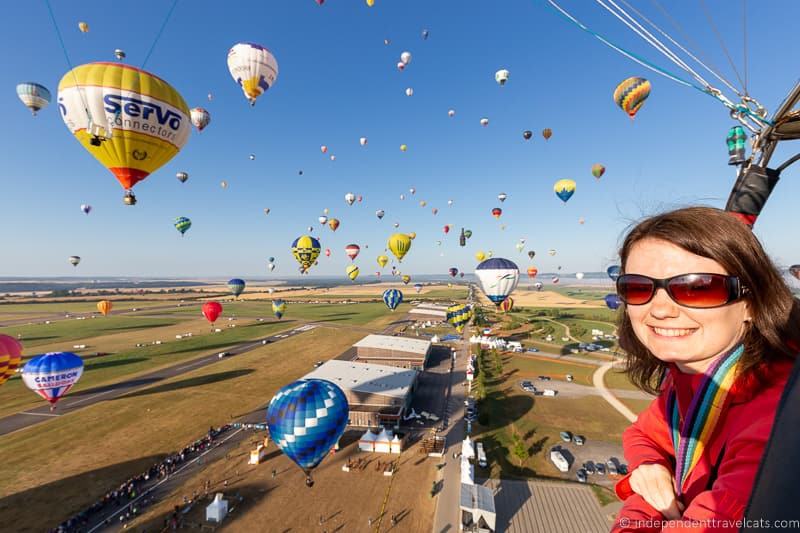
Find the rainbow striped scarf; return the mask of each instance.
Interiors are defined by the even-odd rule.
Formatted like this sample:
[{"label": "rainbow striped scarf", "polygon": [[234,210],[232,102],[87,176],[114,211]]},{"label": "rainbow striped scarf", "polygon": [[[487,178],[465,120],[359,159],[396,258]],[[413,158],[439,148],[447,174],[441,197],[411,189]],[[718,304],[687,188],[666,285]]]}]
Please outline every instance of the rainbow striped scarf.
[{"label": "rainbow striped scarf", "polygon": [[675,389],[670,391],[667,406],[668,412],[671,413],[670,424],[674,449],[676,453],[675,489],[678,495],[682,495],[683,486],[686,480],[703,455],[706,445],[710,440],[725,408],[728,395],[736,376],[744,346],[740,344],[716,360],[706,372],[700,386],[694,394],[682,426]]}]

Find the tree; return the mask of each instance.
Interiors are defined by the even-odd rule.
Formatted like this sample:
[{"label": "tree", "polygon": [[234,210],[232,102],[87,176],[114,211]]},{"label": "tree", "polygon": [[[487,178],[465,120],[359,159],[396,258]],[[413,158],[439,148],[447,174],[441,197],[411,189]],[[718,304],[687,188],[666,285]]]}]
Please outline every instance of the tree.
[{"label": "tree", "polygon": [[513,448],[513,454],[518,458],[519,462],[519,467],[522,467],[523,462],[529,458],[529,454],[524,441],[518,434],[514,433],[512,438],[514,443]]}]

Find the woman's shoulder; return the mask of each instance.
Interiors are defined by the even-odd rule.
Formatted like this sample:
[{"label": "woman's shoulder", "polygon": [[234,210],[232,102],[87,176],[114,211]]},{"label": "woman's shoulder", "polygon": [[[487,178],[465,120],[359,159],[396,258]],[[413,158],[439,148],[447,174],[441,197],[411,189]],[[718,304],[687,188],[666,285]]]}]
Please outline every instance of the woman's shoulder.
[{"label": "woman's shoulder", "polygon": [[778,359],[764,361],[758,364],[737,379],[731,389],[732,403],[737,404],[750,404],[755,403],[763,407],[763,403],[777,403],[793,368],[794,360],[782,357]]}]

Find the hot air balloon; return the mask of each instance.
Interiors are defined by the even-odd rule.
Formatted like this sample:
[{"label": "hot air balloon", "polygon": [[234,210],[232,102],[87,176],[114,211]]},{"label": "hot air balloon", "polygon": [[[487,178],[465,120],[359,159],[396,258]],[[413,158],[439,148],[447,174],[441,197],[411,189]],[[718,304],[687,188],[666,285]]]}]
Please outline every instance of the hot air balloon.
[{"label": "hot air balloon", "polygon": [[531,279],[536,277],[538,273],[538,269],[532,266],[527,269],[527,274]]},{"label": "hot air balloon", "polygon": [[356,244],[350,244],[345,247],[345,249],[346,255],[353,261],[358,255],[360,251],[360,247]]},{"label": "hot air balloon", "polygon": [[121,64],[101,62],[78,66],[66,74],[59,83],[57,99],[64,123],[82,145],[107,168],[113,173],[126,192],[124,200],[127,205],[134,205],[137,201],[130,188],[173,158],[187,142],[190,132],[188,107],[178,92],[163,80],[140,69]]},{"label": "hot air balloon", "polygon": [[592,166],[591,171],[593,176],[598,179],[603,175],[605,171],[605,167],[601,164],[597,163]]},{"label": "hot air balloon", "polygon": [[196,127],[199,132],[201,131],[210,124],[211,117],[209,112],[203,108],[197,107],[191,109],[190,114],[191,123]]},{"label": "hot air balloon", "polygon": [[126,58],[126,54],[124,50],[120,49],[115,49],[114,54],[117,60],[121,61]]},{"label": "hot air balloon", "polygon": [[738,165],[744,163],[746,160],[746,146],[747,136],[742,126],[733,126],[729,131],[726,139],[729,155],[729,165]]},{"label": "hot air balloon", "polygon": [[292,254],[300,265],[304,272],[307,272],[319,256],[321,249],[319,241],[313,237],[306,235],[302,235],[296,239],[292,244]]},{"label": "hot air balloon", "polygon": [[224,180],[220,182],[220,184],[221,188],[226,189],[227,189],[228,185],[227,181]]},{"label": "hot air balloon", "polygon": [[613,98],[617,105],[633,119],[644,103],[650,94],[651,86],[650,82],[644,78],[636,77],[630,77],[620,83],[614,91]]},{"label": "hot air balloon", "polygon": [[582,280],[584,277],[584,273],[582,272],[577,272],[575,275],[578,280]]},{"label": "hot air balloon", "polygon": [[414,232],[410,232],[408,235],[411,240],[414,240],[416,237],[416,233]]},{"label": "hot air balloon", "polygon": [[401,280],[406,286],[411,280],[411,276],[407,275],[403,275],[401,276]]},{"label": "hot air balloon", "polygon": [[250,154],[249,157],[250,161],[255,160],[255,154]]},{"label": "hot air balloon", "polygon": [[414,92],[413,88],[409,87],[405,90],[406,97],[407,96],[411,97],[414,93]]},{"label": "hot air balloon", "polygon": [[268,260],[268,262],[274,262],[275,260],[275,258],[273,257],[269,257]]},{"label": "hot air balloon", "polygon": [[107,316],[111,312],[113,305],[111,301],[107,300],[102,300],[97,303],[97,309],[102,315]]},{"label": "hot air balloon", "polygon": [[445,225],[443,228],[443,232],[446,234],[448,234],[450,230],[450,225]]},{"label": "hot air balloon", "polygon": [[529,251],[527,255],[528,255],[529,259],[531,259],[532,260],[535,256],[535,251]]},{"label": "hot air balloon", "polygon": [[423,208],[427,205],[427,202],[425,200],[421,200],[419,203],[420,207],[424,207]]},{"label": "hot air balloon", "polygon": [[81,211],[85,214],[88,215],[92,209],[92,206],[87,204],[82,204],[80,207]]},{"label": "hot air balloon", "polygon": [[432,208],[432,210],[431,210],[433,215],[436,216],[434,215],[438,214],[438,208]]},{"label": "hot air balloon", "polygon": [[495,74],[495,80],[500,86],[504,86],[508,80],[510,73],[507,69],[500,69]]},{"label": "hot air balloon", "polygon": [[264,208],[264,210],[263,210],[265,215],[268,215],[270,212],[271,211],[270,208]]},{"label": "hot air balloon", "polygon": [[500,308],[502,312],[506,313],[510,312],[513,308],[514,302],[513,298],[509,297],[508,297],[500,304]]},{"label": "hot air balloon", "polygon": [[462,304],[455,304],[448,307],[446,311],[446,321],[453,325],[458,332],[461,333],[464,327],[473,316],[472,308],[468,305]]},{"label": "hot air balloon", "polygon": [[233,78],[240,86],[251,106],[255,105],[256,99],[274,85],[278,75],[278,67],[276,58],[266,47],[253,43],[238,43],[229,50],[227,62],[230,73]]},{"label": "hot air balloon", "polygon": [[382,298],[384,302],[389,309],[393,311],[403,302],[403,294],[400,290],[396,289],[388,289],[384,291]]},{"label": "hot air balloon", "polygon": [[475,258],[478,262],[482,262],[486,257],[486,255],[483,251],[479,251],[474,254]]},{"label": "hot air balloon", "polygon": [[282,299],[276,299],[272,301],[272,310],[276,318],[281,319],[285,312],[287,307],[286,302]]},{"label": "hot air balloon", "polygon": [[351,192],[347,192],[344,197],[345,201],[348,205],[353,205],[354,201],[355,203],[356,198],[355,194]]},{"label": "hot air balloon", "polygon": [[271,286],[268,290],[268,292],[270,295],[274,293],[275,291],[276,290],[272,287]]},{"label": "hot air balloon", "polygon": [[15,338],[4,334],[0,334],[0,386],[14,375],[21,362],[22,354],[22,346]]},{"label": "hot air balloon", "polygon": [[475,274],[478,278],[481,288],[486,296],[494,303],[498,305],[513,292],[519,281],[519,271],[517,265],[511,261],[503,258],[492,258],[481,262],[476,268]]},{"label": "hot air balloon", "polygon": [[385,267],[389,260],[389,257],[385,255],[381,255],[377,257],[377,261],[381,268]]},{"label": "hot air balloon", "polygon": [[185,183],[188,179],[189,177],[188,173],[184,172],[176,172],[176,177],[181,183]]},{"label": "hot air balloon", "polygon": [[556,251],[555,249],[551,249],[547,251],[550,256],[555,256],[557,252]]},{"label": "hot air balloon", "polygon": [[552,130],[549,128],[544,128],[542,132],[542,136],[543,136],[545,140],[549,140],[549,139],[552,135]]},{"label": "hot air balloon", "polygon": [[306,475],[306,485],[310,487],[315,483],[310,473],[329,453],[340,439],[348,423],[349,415],[349,406],[345,395],[339,387],[328,381],[317,379],[302,379],[294,382],[280,389],[272,399],[267,410],[266,418],[270,436],[283,453],[300,467]]},{"label": "hot air balloon", "polygon": [[417,282],[414,286],[416,293],[420,293],[423,287],[422,284],[418,283]]},{"label": "hot air balloon", "polygon": [[481,126],[485,127],[488,126],[489,122],[489,119],[484,117],[485,118],[481,118],[480,121]]},{"label": "hot air balloon", "polygon": [[621,301],[618,295],[613,293],[605,295],[604,299],[606,304],[609,309],[615,310],[619,308],[621,304]]},{"label": "hot air balloon", "polygon": [[330,257],[331,255],[331,250],[328,248],[326,248],[324,254],[325,252],[326,257]]},{"label": "hot air balloon", "polygon": [[268,262],[268,268],[270,272],[274,271],[274,270],[276,266],[274,262]]},{"label": "hot air balloon", "polygon": [[32,113],[35,117],[38,111],[46,107],[51,102],[51,93],[47,88],[40,84],[33,82],[24,82],[16,86],[17,95],[23,103]]},{"label": "hot air balloon", "polygon": [[571,198],[575,191],[576,185],[574,181],[570,179],[562,179],[557,181],[554,185],[554,191],[559,198],[565,203]]},{"label": "hot air balloon", "polygon": [[[791,275],[792,275],[799,280],[800,280],[800,265],[793,265],[789,267],[789,271]],[[616,281],[616,279],[613,280]]]},{"label": "hot air balloon", "polygon": [[525,140],[529,140],[532,138],[533,134],[534,133],[530,130],[525,130],[523,133],[523,137]]},{"label": "hot air balloon", "polygon": [[498,199],[501,203],[505,201],[507,199],[508,195],[505,193],[499,193],[497,197]]},{"label": "hot air balloon", "polygon": [[407,146],[406,144],[402,144],[400,145],[400,149],[402,152],[406,152],[408,147]]},{"label": "hot air balloon", "polygon": [[88,33],[89,31],[89,27],[88,23],[82,21],[78,23],[79,30],[83,33]]},{"label": "hot air balloon", "polygon": [[203,304],[201,308],[202,313],[207,320],[213,325],[218,318],[221,314],[223,310],[222,306],[219,302],[213,301],[208,301]]},{"label": "hot air balloon", "polygon": [[382,219],[384,217],[385,213],[385,211],[381,209],[377,210],[376,209],[375,215],[376,215],[378,219]]},{"label": "hot air balloon", "polygon": [[340,224],[339,220],[335,218],[330,218],[328,222],[328,225],[331,230],[335,232],[338,228]]},{"label": "hot air balloon", "polygon": [[468,230],[465,230],[464,234],[466,238],[467,239],[471,238],[472,234],[473,234],[471,230],[467,229]]},{"label": "hot air balloon", "polygon": [[423,29],[422,34],[421,33],[423,40],[427,40],[428,36],[429,36],[429,32],[427,29]]},{"label": "hot air balloon", "polygon": [[607,274],[612,281],[616,282],[619,277],[621,273],[621,269],[619,265],[612,265],[607,268]]},{"label": "hot air balloon", "polygon": [[192,224],[191,220],[186,217],[177,217],[174,222],[175,227],[182,235],[189,230]]},{"label": "hot air balloon", "polygon": [[246,284],[244,280],[237,278],[233,278],[228,281],[227,285],[229,289],[234,296],[238,298],[238,297],[245,289]]},{"label": "hot air balloon", "polygon": [[458,273],[458,269],[454,267],[450,267],[448,271],[450,276],[453,277],[455,277]]},{"label": "hot air balloon", "polygon": [[355,281],[359,274],[359,270],[358,266],[352,264],[347,266],[346,270],[346,274],[350,279],[351,281]]},{"label": "hot air balloon", "polygon": [[22,371],[22,378],[26,386],[46,400],[51,404],[51,412],[55,407],[56,403],[70,390],[81,377],[84,368],[83,359],[71,352],[52,352],[34,357],[25,364]]},{"label": "hot air balloon", "polygon": [[555,276],[552,279],[552,283],[555,284],[559,283],[559,277]]},{"label": "hot air balloon", "polygon": [[408,65],[412,59],[412,56],[410,52],[406,51],[403,51],[400,56],[400,60],[404,65]]},{"label": "hot air balloon", "polygon": [[543,287],[543,283],[541,282],[536,282],[535,284],[534,282],[534,287],[537,291],[541,291]]},{"label": "hot air balloon", "polygon": [[502,209],[498,208],[493,208],[491,212],[492,216],[493,216],[497,219],[499,219],[502,214]]},{"label": "hot air balloon", "polygon": [[321,225],[322,225],[326,224],[328,220],[328,217],[324,215],[322,215],[318,217],[318,220]]},{"label": "hot air balloon", "polygon": [[516,250],[521,253],[523,251],[524,247],[524,243],[520,242],[519,242],[515,244],[515,246]]},{"label": "hot air balloon", "polygon": [[73,265],[75,267],[77,267],[81,260],[82,259],[78,256],[70,256],[68,259],[69,263]]},{"label": "hot air balloon", "polygon": [[402,260],[410,249],[411,245],[411,238],[408,234],[396,233],[389,237],[387,244],[388,248],[399,261],[403,261]]}]

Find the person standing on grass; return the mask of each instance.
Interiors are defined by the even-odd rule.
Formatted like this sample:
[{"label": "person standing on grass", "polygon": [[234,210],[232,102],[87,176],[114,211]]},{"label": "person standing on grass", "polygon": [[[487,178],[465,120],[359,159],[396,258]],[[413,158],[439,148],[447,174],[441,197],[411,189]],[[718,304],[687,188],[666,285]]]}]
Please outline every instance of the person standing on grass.
[{"label": "person standing on grass", "polygon": [[749,227],[722,210],[691,206],[642,220],[626,237],[620,251],[621,274],[616,281],[617,293],[624,306],[619,318],[619,344],[626,351],[625,370],[629,379],[641,389],[659,395],[623,433],[623,448],[631,471],[616,484],[616,493],[624,502],[612,529],[613,533],[683,531],[704,532],[737,531],[736,521],[742,520],[764,449],[768,441],[780,397],[800,347],[800,305]]}]

